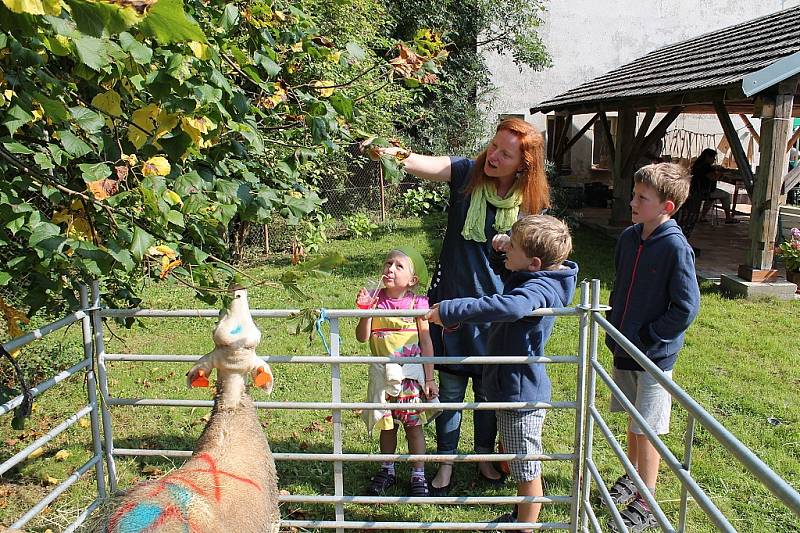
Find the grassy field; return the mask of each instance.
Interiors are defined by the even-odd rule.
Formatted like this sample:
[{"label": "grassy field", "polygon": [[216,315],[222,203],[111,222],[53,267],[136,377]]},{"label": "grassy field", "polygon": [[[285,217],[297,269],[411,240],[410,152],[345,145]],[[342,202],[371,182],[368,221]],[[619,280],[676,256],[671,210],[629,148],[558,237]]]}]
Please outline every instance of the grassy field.
[{"label": "grassy field", "polygon": [[[724,300],[712,287],[704,287],[700,317],[689,331],[675,371],[675,381],[795,488],[800,487],[800,407],[797,393],[800,382],[800,302]],[[251,308],[351,307],[359,285],[376,276],[386,251],[393,246],[412,244],[433,264],[442,236],[442,217],[394,221],[372,240],[332,241],[325,251],[341,251],[350,261],[328,278],[310,281],[303,287],[311,296],[308,301],[293,301],[280,290],[261,286],[250,291]],[[693,474],[740,532],[797,532],[799,520],[746,472],[707,432],[699,430],[694,439]],[[8,525],[89,457],[90,428],[76,425],[37,456],[0,478],[0,525]],[[112,410],[116,447],[191,449],[202,429],[208,409],[117,407]],[[106,330],[107,352],[203,354],[210,350],[213,319],[145,319],[129,330],[115,326]],[[122,397],[209,398],[208,390],[185,391],[182,378],[188,366],[157,363],[111,363],[109,371],[111,394]],[[332,435],[328,412],[276,410],[261,414],[273,451],[331,451]],[[11,430],[9,416],[1,420],[2,461],[83,405],[86,395],[81,380],[73,379],[41,398],[25,432]],[[497,506],[347,506],[348,519],[451,521],[485,521],[505,511]],[[330,369],[325,365],[274,365],[276,384],[271,400],[327,401],[330,397]],[[605,302],[613,275],[613,241],[584,230],[576,230],[574,257],[581,269],[580,278],[601,278]],[[280,487],[292,493],[333,494],[332,465],[320,462],[279,462]],[[263,333],[260,355],[323,353],[319,340],[292,334],[293,322],[274,319],[257,321]],[[30,523],[30,531],[60,530],[92,500],[95,488],[91,474]],[[549,412],[544,431],[545,452],[570,453],[574,436],[574,415],[566,411]],[[164,458],[122,459],[117,461],[121,488],[146,477],[160,475],[178,465]],[[154,308],[199,307],[185,288],[162,283],[145,289],[145,305]],[[349,453],[379,452],[377,440],[368,438],[361,420],[353,413],[344,414],[344,450]],[[554,355],[575,354],[578,340],[577,319],[559,318],[546,353]],[[576,371],[573,365],[549,365],[556,401],[574,400]],[[546,493],[565,496],[570,490],[571,464],[547,463],[544,470]],[[363,365],[350,365],[343,370],[344,401],[364,401],[367,368]],[[452,494],[514,494],[511,484],[499,491],[475,484],[473,468],[459,465]],[[669,518],[677,520],[680,487],[665,467],[656,496]],[[361,494],[376,464],[358,463],[345,466],[345,494]],[[596,431],[593,454],[605,478],[611,480],[621,473],[621,466]],[[681,459],[687,414],[676,406],[666,444]],[[625,417],[607,412],[609,392],[599,383],[595,402],[617,437],[624,438]],[[284,518],[333,518],[332,506],[294,505],[281,508]],[[287,266],[288,258],[276,257],[248,270],[257,279],[276,279]],[[342,323],[342,354],[365,354],[369,349],[354,340],[355,320]],[[696,505],[691,504],[687,531],[703,533],[715,530]],[[51,341],[81,358],[77,327]],[[544,506],[542,521],[569,521],[568,507]],[[467,414],[459,449],[465,453],[472,449],[471,415]],[[408,465],[399,465],[399,484],[393,494],[402,495],[408,491]],[[430,450],[435,448],[434,428],[425,429]],[[602,347],[601,360],[608,368],[611,357]],[[65,461],[55,458],[60,449],[71,453]],[[257,400],[267,399],[261,392],[253,393]],[[407,450],[402,438],[397,450]]]}]

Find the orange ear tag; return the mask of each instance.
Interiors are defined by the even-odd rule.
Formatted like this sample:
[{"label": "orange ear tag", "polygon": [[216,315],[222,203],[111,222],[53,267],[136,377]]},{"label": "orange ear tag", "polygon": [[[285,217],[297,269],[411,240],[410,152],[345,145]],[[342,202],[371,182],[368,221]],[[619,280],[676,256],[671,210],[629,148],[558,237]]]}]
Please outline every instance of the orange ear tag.
[{"label": "orange ear tag", "polygon": [[272,377],[270,373],[266,372],[265,367],[261,367],[256,371],[256,375],[254,379],[254,383],[256,387],[262,388],[272,381]]},{"label": "orange ear tag", "polygon": [[201,369],[202,370],[198,370],[198,375],[191,383],[192,387],[209,387],[209,380],[205,375],[205,371]]}]

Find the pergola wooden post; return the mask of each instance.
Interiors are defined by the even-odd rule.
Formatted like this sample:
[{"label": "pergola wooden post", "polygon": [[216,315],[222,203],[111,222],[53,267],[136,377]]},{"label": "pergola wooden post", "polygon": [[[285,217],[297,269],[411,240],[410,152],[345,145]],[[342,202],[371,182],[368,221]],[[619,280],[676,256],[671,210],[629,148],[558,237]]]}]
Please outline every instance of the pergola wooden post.
[{"label": "pergola wooden post", "polygon": [[632,169],[625,164],[633,147],[636,131],[636,112],[630,107],[620,108],[618,115],[618,133],[616,142],[613,172],[613,200],[611,217],[609,221],[610,225],[629,225],[631,220],[630,203],[632,197],[633,177]]},{"label": "pergola wooden post", "polygon": [[751,281],[770,281],[777,277],[777,272],[772,267],[781,189],[788,165],[788,156],[785,148],[789,137],[794,96],[800,76],[796,76],[779,83],[776,93],[764,95],[761,116],[760,152],[761,156],[759,168],[753,190],[751,217],[749,232],[751,243],[747,258],[747,264],[740,265],[738,271],[739,277]]}]

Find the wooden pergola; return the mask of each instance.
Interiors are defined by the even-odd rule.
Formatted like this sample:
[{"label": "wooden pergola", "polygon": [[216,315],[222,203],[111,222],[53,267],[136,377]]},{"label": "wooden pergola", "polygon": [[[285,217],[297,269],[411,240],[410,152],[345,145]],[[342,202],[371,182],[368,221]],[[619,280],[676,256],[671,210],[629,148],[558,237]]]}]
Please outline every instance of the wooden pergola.
[{"label": "wooden pergola", "polygon": [[[748,281],[770,281],[777,275],[772,267],[779,206],[792,186],[800,181],[800,167],[787,174],[789,149],[800,135],[800,129],[791,133],[792,118],[800,116],[800,9],[795,7],[658,49],[640,58],[531,108],[531,114],[553,112],[566,118],[555,142],[555,161],[561,161],[563,155],[594,124],[601,124],[608,144],[613,171],[613,202],[610,224],[629,224],[634,167],[646,148],[664,136],[670,125],[683,113],[717,115],[752,201],[749,234],[751,242],[745,264],[739,265],[739,276]],[[760,163],[755,176],[731,119],[730,114],[739,114],[759,142]],[[571,139],[568,134],[572,116],[592,113],[592,117]],[[616,142],[612,138],[607,114],[611,110],[618,115]],[[761,118],[760,132],[755,131],[746,115]],[[637,131],[637,113],[645,113]],[[665,114],[653,127],[653,121],[659,113]]]}]

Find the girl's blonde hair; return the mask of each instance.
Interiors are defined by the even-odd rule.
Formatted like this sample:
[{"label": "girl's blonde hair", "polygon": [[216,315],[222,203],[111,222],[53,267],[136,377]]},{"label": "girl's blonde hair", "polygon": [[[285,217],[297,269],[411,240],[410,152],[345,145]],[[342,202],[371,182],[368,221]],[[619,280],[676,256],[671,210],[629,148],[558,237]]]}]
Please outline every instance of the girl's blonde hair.
[{"label": "girl's blonde hair", "polygon": [[[515,187],[520,190],[522,197],[522,211],[526,214],[538,214],[544,209],[550,207],[550,191],[545,172],[545,149],[544,140],[540,132],[529,123],[517,118],[507,118],[500,122],[495,132],[508,131],[515,135],[520,141],[520,148],[523,158],[523,169],[517,173]],[[477,156],[472,178],[465,189],[465,193],[470,193],[478,187],[491,180],[483,171],[487,155],[487,148]]]}]

